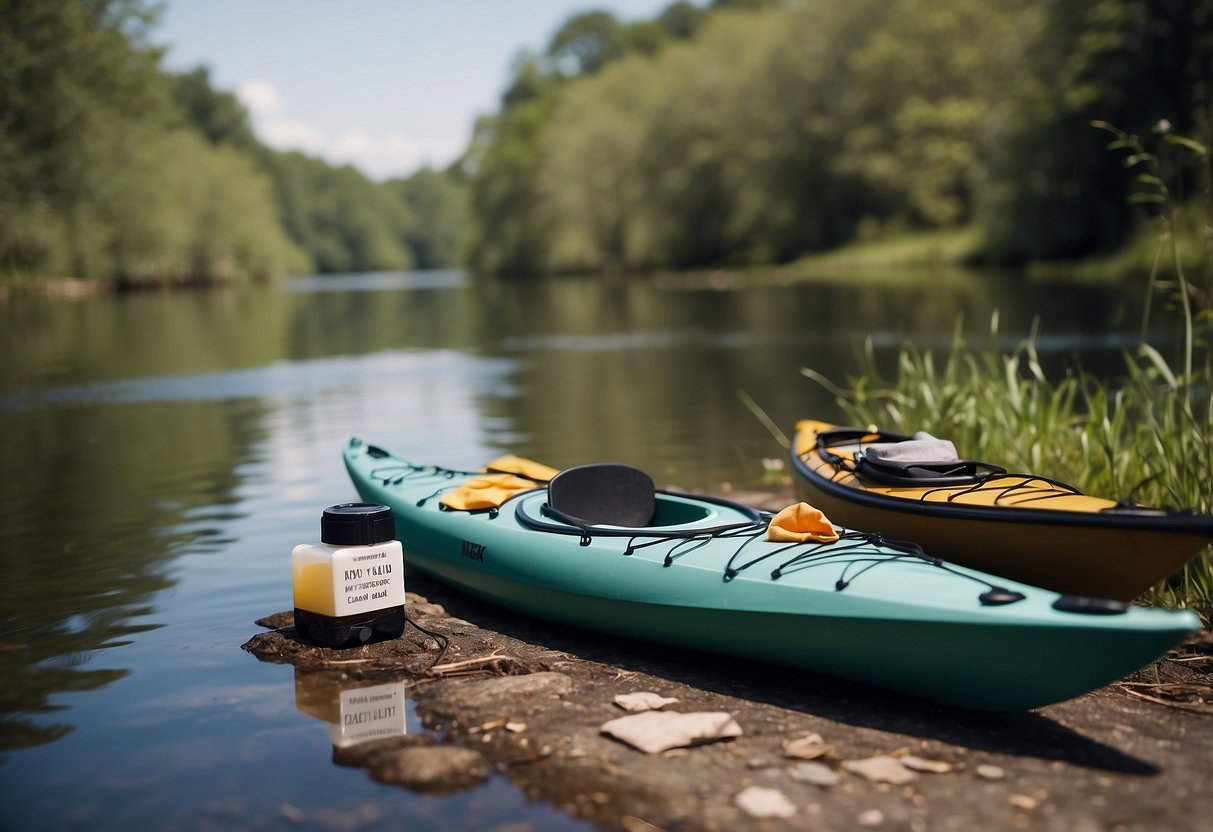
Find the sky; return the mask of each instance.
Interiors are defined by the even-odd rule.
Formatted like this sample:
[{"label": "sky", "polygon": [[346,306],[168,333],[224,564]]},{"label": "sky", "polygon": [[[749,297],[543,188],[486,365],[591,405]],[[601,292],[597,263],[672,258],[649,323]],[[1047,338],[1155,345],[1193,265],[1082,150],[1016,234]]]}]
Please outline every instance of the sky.
[{"label": "sky", "polygon": [[552,34],[572,15],[589,10],[608,10],[624,23],[655,18],[672,0],[342,0],[169,0],[149,40],[167,48],[164,64],[170,71],[187,71],[203,64],[210,69],[212,87],[236,94],[249,110],[255,132],[263,143],[280,150],[299,150],[335,164],[351,163],[376,180],[409,175],[422,166],[445,167],[466,148],[476,116],[495,112],[519,54],[543,51]]}]

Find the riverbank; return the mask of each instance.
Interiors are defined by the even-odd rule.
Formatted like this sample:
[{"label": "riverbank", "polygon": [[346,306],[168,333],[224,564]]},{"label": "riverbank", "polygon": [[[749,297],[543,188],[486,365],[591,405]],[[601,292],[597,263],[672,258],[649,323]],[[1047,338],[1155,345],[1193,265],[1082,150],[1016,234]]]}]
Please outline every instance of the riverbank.
[{"label": "riverbank", "polygon": [[[1030,712],[990,714],[952,709],[816,675],[601,638],[506,613],[415,578],[428,594],[409,596],[410,613],[422,627],[451,640],[437,667],[435,642],[412,629],[401,639],[342,652],[311,647],[296,639],[287,612],[261,622],[282,629],[254,636],[244,647],[264,661],[287,662],[312,673],[297,681],[297,691],[312,684],[360,686],[409,668],[408,690],[427,732],[368,742],[333,752],[340,764],[361,767],[376,781],[442,795],[479,785],[493,771],[501,773],[529,796],[608,829],[729,830],[766,816],[765,828],[1003,829],[1092,830],[1202,830],[1213,807],[1207,772],[1213,753],[1213,641],[1208,634],[1187,646],[1185,654],[1087,696]],[[728,715],[739,735],[650,754],[603,732],[605,724],[627,715],[616,699],[641,692],[671,700],[663,713]],[[1177,690],[1202,691],[1204,704],[1165,700]]]},{"label": "riverbank", "polygon": [[[371,778],[426,793],[446,793],[474,787],[496,771],[530,796],[607,829],[727,830],[752,826],[759,817],[767,830],[806,828],[1125,830],[1143,829],[1198,830],[1213,811],[1213,790],[1206,776],[1213,753],[1213,634],[1203,633],[1169,658],[1118,683],[1073,700],[1028,712],[992,714],[964,711],[822,676],[610,638],[509,613],[416,575],[410,578],[409,615],[422,627],[450,641],[441,657],[435,640],[412,628],[398,640],[342,651],[313,647],[295,638],[289,611],[259,621],[272,630],[255,636],[243,647],[263,661],[292,663],[299,670],[297,692],[313,685],[365,685],[408,672],[408,691],[426,732],[367,742],[334,752],[336,761],[364,768]],[[622,739],[618,721],[639,693],[662,709],[640,738]],[[666,737],[662,714],[696,714],[708,726],[657,744],[649,754],[637,747]],[[754,503],[756,495],[731,495]]]}]

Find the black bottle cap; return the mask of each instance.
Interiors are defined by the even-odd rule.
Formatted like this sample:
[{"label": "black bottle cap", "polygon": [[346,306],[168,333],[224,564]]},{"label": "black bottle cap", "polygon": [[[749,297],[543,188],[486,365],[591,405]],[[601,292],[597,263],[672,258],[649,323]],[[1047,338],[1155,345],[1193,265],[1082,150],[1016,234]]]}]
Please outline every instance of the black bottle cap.
[{"label": "black bottle cap", "polygon": [[348,503],[332,506],[324,510],[321,521],[321,541],[326,544],[335,545],[370,545],[391,540],[395,537],[394,519],[390,508],[384,505],[365,503]]}]

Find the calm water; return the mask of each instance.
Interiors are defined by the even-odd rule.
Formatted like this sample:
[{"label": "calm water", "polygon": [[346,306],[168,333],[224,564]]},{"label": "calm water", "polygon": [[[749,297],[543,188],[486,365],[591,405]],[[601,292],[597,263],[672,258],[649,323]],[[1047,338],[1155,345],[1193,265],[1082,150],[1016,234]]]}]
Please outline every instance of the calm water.
[{"label": "calm water", "polygon": [[[317,538],[322,507],[356,498],[339,460],[342,441],[354,433],[418,459],[471,468],[508,449],[558,466],[611,459],[644,467],[661,483],[693,488],[760,483],[763,458],[785,453],[738,395],[748,393],[785,432],[803,415],[838,416],[830,395],[798,373],[807,365],[839,381],[856,369],[854,354],[866,336],[890,353],[904,335],[924,347],[944,347],[959,316],[979,335],[999,308],[1003,338],[1012,346],[1042,317],[1042,349],[1055,367],[1080,351],[1090,364],[1132,343],[1137,324],[1132,302],[1108,290],[1005,283],[990,277],[935,279],[911,288],[899,281],[784,285],[777,274],[680,276],[646,280],[477,283],[459,272],[316,277],[264,288],[0,304],[0,631],[0,788],[3,792],[2,829],[292,827],[300,811],[313,828],[582,829],[585,824],[524,796],[502,776],[463,795],[436,799],[374,784],[360,771],[333,763],[337,737],[326,719],[338,709],[339,692],[299,679],[289,666],[262,664],[238,648],[257,630],[253,619],[291,606],[289,554],[292,545]],[[404,729],[422,730],[411,711]]]}]

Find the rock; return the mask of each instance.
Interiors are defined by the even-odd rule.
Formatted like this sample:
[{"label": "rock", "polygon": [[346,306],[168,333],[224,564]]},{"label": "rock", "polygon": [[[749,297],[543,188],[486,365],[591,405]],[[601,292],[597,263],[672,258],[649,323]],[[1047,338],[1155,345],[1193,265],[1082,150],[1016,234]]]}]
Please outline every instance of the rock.
[{"label": "rock", "polygon": [[947,773],[953,771],[953,766],[948,762],[927,759],[908,754],[898,758],[903,766],[914,771],[930,773]]},{"label": "rock", "polygon": [[911,782],[918,779],[918,775],[905,766],[896,758],[888,756],[878,756],[864,759],[843,762],[843,769],[873,782],[882,782],[899,785]]},{"label": "rock", "polygon": [[486,722],[493,717],[512,717],[516,715],[505,711],[518,709],[518,701],[538,707],[546,707],[551,697],[569,692],[573,687],[573,680],[564,674],[548,671],[520,675],[447,683],[437,700],[437,711],[454,714],[470,712],[477,715],[477,721]]},{"label": "rock", "polygon": [[1037,808],[1039,804],[1038,800],[1031,796],[1017,793],[1014,793],[1008,796],[1008,802],[1016,808],[1026,811],[1031,811]]},{"label": "rock", "polygon": [[614,700],[616,705],[629,712],[642,712],[652,710],[660,710],[666,706],[679,702],[677,698],[662,697],[658,694],[650,692],[636,692],[632,693],[615,695]]},{"label": "rock", "polygon": [[434,792],[446,792],[462,790],[479,784],[487,778],[490,767],[484,756],[474,749],[449,746],[430,746],[426,747],[407,747],[384,751],[371,757],[368,763],[368,773],[376,781],[405,787],[415,791]]},{"label": "rock", "polygon": [[758,819],[771,818],[789,818],[796,814],[796,808],[783,793],[775,789],[755,786],[751,786],[739,793],[735,799],[735,804],[744,812],[751,817]]},{"label": "rock", "polygon": [[1005,776],[1005,771],[999,766],[988,764],[984,764],[976,767],[975,772],[977,776],[987,780],[1002,780]]},{"label": "rock", "polygon": [[871,809],[862,813],[857,817],[856,821],[859,826],[868,827],[873,827],[882,825],[885,821],[885,816],[879,809]]},{"label": "rock", "polygon": [[600,731],[649,754],[660,753],[670,749],[690,746],[740,736],[743,731],[728,712],[681,713],[657,711],[648,711],[611,720],[601,726]]},{"label": "rock", "polygon": [[811,760],[830,755],[834,752],[834,747],[825,743],[822,737],[815,732],[801,737],[791,739],[784,742],[784,753],[786,757],[804,760]]},{"label": "rock", "polygon": [[794,780],[824,787],[836,785],[841,779],[841,775],[836,771],[823,763],[813,761],[799,763],[788,768],[787,773]]}]

